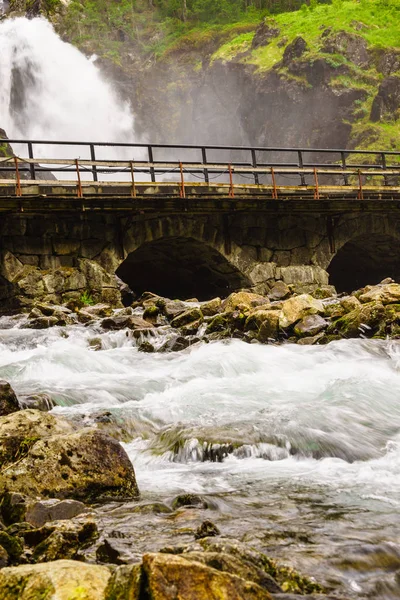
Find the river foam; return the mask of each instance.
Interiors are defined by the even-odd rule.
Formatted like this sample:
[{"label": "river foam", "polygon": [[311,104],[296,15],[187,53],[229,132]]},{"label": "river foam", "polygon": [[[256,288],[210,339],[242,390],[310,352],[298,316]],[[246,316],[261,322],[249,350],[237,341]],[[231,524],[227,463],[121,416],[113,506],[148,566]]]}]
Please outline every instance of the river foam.
[{"label": "river foam", "polygon": [[[90,423],[106,412],[122,427],[133,435],[133,441],[124,445],[134,465],[143,500],[169,502],[176,493],[189,492],[205,495],[209,504],[220,514],[225,532],[265,548],[267,538],[269,550],[308,572],[342,582],[341,590],[351,597],[397,598],[391,574],[387,576],[376,556],[397,555],[400,532],[400,344],[396,341],[345,340],[324,346],[272,345],[247,344],[238,340],[200,344],[179,353],[141,353],[129,331],[105,332],[98,326],[74,326],[44,330],[23,329],[24,318],[0,318],[0,376],[10,381],[18,395],[46,391],[59,403],[53,412]],[[136,534],[137,518],[129,507],[104,512],[105,526]],[[286,538],[312,539],[312,548],[302,543],[281,545]],[[154,545],[160,533],[155,521],[153,541],[149,532],[148,543]],[[382,577],[387,583],[386,591],[377,593]],[[102,346],[100,351],[93,350],[93,340]],[[351,565],[366,564],[359,572]],[[170,541],[164,527],[165,544]],[[153,531],[150,521],[145,526]]]}]

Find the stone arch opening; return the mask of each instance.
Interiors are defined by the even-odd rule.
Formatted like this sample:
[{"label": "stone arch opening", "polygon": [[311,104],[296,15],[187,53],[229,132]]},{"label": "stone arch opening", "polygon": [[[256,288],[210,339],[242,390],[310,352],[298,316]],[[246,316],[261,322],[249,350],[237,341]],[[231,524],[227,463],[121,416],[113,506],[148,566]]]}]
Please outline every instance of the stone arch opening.
[{"label": "stone arch opening", "polygon": [[335,286],[338,292],[350,292],[370,284],[376,284],[388,277],[400,281],[400,254],[398,246],[399,241],[391,236],[387,235],[369,234],[352,239],[341,247],[332,260],[328,268],[330,283]]},{"label": "stone arch opening", "polygon": [[196,240],[192,238],[171,237],[145,243],[137,249],[129,254],[116,271],[116,275],[131,288],[134,293],[139,296],[147,290],[165,297],[185,299],[195,297],[201,300],[207,300],[216,296],[226,297],[232,291],[252,285],[250,280],[242,273],[219,252],[205,243]]}]

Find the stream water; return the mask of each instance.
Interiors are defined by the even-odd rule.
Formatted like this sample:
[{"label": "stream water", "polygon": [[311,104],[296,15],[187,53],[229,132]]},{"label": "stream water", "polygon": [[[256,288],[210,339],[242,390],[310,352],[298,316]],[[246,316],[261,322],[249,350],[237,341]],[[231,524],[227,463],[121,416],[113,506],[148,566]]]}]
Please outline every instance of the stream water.
[{"label": "stream water", "polygon": [[[206,517],[216,523],[223,534],[241,539],[290,564],[352,598],[400,598],[400,343],[358,340],[336,342],[324,347],[250,345],[237,340],[196,345],[181,353],[142,354],[126,331],[102,333],[99,327],[74,326],[37,332],[20,328],[23,321],[5,316],[0,322],[0,376],[10,381],[17,393],[48,392],[59,405],[53,412],[88,421],[109,410],[122,427],[132,432],[135,440],[124,445],[135,467],[142,496],[140,503],[113,504],[99,510],[98,517],[109,538],[113,538],[121,552],[134,559],[143,551],[193,540],[193,528]],[[180,492],[200,494],[209,507],[171,512],[172,500]],[[102,350],[92,350],[93,337],[101,340]]]}]

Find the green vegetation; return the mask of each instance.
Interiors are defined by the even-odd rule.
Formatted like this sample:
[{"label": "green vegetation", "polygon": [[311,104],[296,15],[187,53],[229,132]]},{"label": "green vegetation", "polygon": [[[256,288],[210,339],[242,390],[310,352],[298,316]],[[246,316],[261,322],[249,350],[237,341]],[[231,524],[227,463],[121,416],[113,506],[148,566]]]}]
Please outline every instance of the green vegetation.
[{"label": "green vegetation", "polygon": [[[196,73],[216,61],[229,62],[233,61],[255,67],[255,73],[261,76],[274,67],[281,76],[310,89],[310,84],[302,72],[297,73],[281,64],[286,47],[300,36],[307,42],[307,50],[300,59],[311,64],[322,58],[333,70],[329,86],[338,90],[351,89],[364,92],[364,98],[355,101],[351,121],[353,146],[373,149],[377,147],[397,148],[400,123],[371,123],[369,118],[373,99],[384,76],[376,67],[384,49],[400,47],[400,0],[253,0],[120,0],[72,0],[63,19],[66,32],[72,42],[87,52],[94,52],[130,71],[134,68],[132,60],[140,67],[147,58],[174,63],[180,61]],[[360,37],[371,51],[369,66],[357,66],[345,49],[327,52],[324,46],[327,37],[332,38],[337,32],[346,32]],[[261,21],[277,31],[277,35],[264,44],[253,48],[253,38]],[[53,3],[59,0],[46,0]]]},{"label": "green vegetation", "polygon": [[91,292],[86,291],[81,295],[80,300],[80,302],[82,305],[91,306],[95,304],[95,302],[90,293]]}]

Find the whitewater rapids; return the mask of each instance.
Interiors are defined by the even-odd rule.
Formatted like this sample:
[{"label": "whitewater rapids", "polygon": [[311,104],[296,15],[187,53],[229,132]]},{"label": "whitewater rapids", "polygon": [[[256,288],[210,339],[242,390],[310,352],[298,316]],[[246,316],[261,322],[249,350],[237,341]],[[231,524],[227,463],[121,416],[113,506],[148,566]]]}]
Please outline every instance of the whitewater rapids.
[{"label": "whitewater rapids", "polygon": [[[53,412],[88,421],[103,411],[110,411],[123,425],[135,432],[133,441],[124,445],[135,468],[143,499],[163,501],[181,492],[192,492],[212,498],[222,515],[227,532],[265,546],[265,535],[278,555],[305,569],[337,582],[356,599],[372,592],[375,598],[398,598],[396,583],[372,561],[382,554],[400,567],[400,343],[359,340],[335,342],[323,347],[250,345],[236,340],[197,345],[181,353],[139,353],[135,340],[124,331],[103,333],[100,328],[77,326],[41,331],[19,329],[20,320],[8,317],[0,319],[0,376],[10,382],[18,394],[48,392],[58,404]],[[288,535],[314,539],[312,544],[281,544],[282,529]],[[368,567],[357,572],[353,565],[355,553],[358,565],[360,550]],[[101,340],[102,350],[93,351],[93,338]],[[382,594],[376,586],[388,577]],[[129,517],[123,512],[124,532]]]}]

